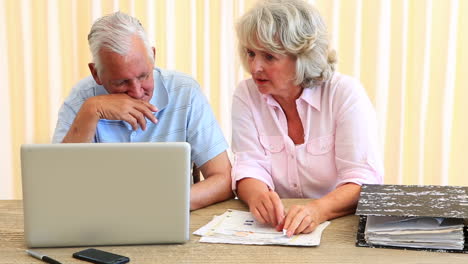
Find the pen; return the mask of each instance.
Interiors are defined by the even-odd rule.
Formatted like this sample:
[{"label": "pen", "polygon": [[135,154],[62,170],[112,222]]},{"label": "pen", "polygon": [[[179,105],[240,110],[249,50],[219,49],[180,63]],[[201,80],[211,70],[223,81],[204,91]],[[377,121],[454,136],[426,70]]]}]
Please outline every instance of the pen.
[{"label": "pen", "polygon": [[61,263],[45,255],[40,254],[40,253],[29,250],[26,250],[27,253],[32,256],[38,259],[42,260],[47,263],[52,264],[61,264]]}]

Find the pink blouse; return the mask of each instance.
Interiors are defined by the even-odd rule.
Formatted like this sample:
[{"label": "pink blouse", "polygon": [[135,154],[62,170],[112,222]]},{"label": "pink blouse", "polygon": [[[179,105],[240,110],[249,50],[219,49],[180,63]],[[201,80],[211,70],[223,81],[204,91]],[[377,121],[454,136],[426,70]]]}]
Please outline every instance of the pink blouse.
[{"label": "pink blouse", "polygon": [[244,178],[255,178],[265,183],[283,198],[320,198],[344,183],[355,183],[360,185],[366,183],[375,184],[383,182],[383,168],[377,135],[377,128],[374,109],[363,87],[356,79],[335,72],[331,79],[319,86],[304,89],[301,95],[296,101],[297,109],[303,125],[305,144],[295,145],[289,136],[286,117],[281,107],[271,95],[264,95],[260,93],[252,79],[242,81],[234,93],[232,111],[232,148],[234,155],[234,162],[232,172],[232,187],[234,191],[238,181]]}]

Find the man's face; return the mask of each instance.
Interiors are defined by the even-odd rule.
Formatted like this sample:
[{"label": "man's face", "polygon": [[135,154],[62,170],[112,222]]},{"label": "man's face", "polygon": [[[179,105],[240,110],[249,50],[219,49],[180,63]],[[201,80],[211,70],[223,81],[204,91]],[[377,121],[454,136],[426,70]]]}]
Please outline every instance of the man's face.
[{"label": "man's face", "polygon": [[100,53],[101,68],[99,72],[94,68],[94,64],[90,64],[90,69],[96,82],[101,85],[103,85],[109,94],[124,93],[135,99],[138,99],[149,102],[153,95],[154,88],[153,73],[153,64],[149,58],[143,42],[139,37],[134,36],[130,50],[128,54],[123,56],[114,52],[107,50],[101,50]]}]

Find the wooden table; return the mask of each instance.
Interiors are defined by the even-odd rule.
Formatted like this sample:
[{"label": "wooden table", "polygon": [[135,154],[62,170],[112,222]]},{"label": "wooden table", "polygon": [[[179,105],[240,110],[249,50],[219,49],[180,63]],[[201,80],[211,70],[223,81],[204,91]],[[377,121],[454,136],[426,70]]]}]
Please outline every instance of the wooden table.
[{"label": "wooden table", "polygon": [[[430,263],[445,264],[468,263],[468,254],[427,252],[423,251],[365,248],[355,247],[355,239],[357,227],[358,217],[353,215],[333,220],[323,233],[321,245],[317,247],[258,246],[254,245],[235,245],[198,243],[199,237],[191,235],[189,243],[178,245],[155,245],[98,247],[98,248],[130,257],[132,263],[144,264],[157,263],[293,263],[415,263]],[[0,205],[0,264],[32,263],[45,263],[26,255],[23,233],[23,220],[22,201],[14,200],[1,200]],[[237,200],[230,200],[191,213],[190,231],[192,232],[209,222],[214,215],[220,215],[227,209],[247,210],[246,206]],[[87,263],[70,257],[73,253],[84,248],[45,248],[36,250],[60,261],[64,264],[82,264]],[[304,204],[307,200],[288,200],[283,201],[286,206],[293,204]]]}]

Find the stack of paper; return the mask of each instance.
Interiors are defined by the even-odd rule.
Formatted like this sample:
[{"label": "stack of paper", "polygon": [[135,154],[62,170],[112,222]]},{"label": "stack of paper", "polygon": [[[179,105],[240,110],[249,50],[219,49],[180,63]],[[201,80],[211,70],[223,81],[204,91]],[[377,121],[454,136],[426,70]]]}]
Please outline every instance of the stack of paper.
[{"label": "stack of paper", "polygon": [[365,239],[369,244],[390,246],[439,249],[450,249],[461,250],[464,248],[463,219],[424,217],[406,217],[384,216],[368,216],[365,231]]},{"label": "stack of paper", "polygon": [[202,237],[199,242],[213,243],[246,244],[269,245],[267,244],[282,245],[305,246],[315,246],[319,245],[322,232],[330,222],[325,222],[319,225],[312,233],[295,235],[289,238],[281,232],[276,231],[273,227],[261,224],[256,221],[250,212],[239,211],[235,210],[228,210],[223,214],[215,217],[206,225],[193,233]]}]

